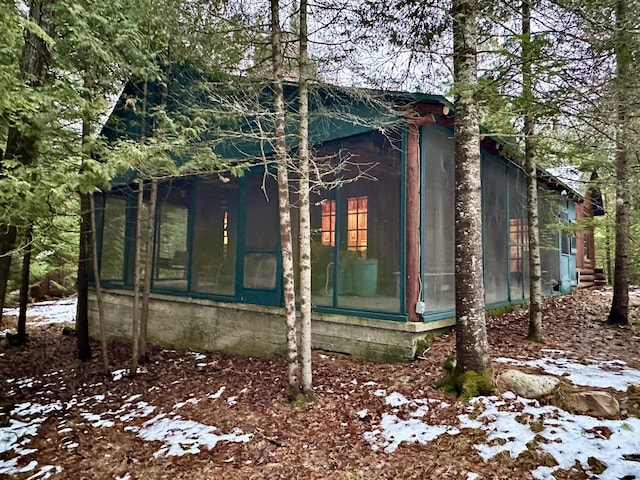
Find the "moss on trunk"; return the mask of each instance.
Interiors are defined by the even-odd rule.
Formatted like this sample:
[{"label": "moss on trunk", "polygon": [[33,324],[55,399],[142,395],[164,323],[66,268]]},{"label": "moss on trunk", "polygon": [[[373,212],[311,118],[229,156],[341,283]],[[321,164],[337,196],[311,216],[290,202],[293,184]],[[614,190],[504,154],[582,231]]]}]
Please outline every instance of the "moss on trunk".
[{"label": "moss on trunk", "polygon": [[466,402],[470,399],[482,395],[487,395],[492,394],[494,390],[493,375],[491,368],[489,368],[479,372],[473,371],[460,372],[455,369],[438,386],[448,392],[456,395],[459,401]]}]

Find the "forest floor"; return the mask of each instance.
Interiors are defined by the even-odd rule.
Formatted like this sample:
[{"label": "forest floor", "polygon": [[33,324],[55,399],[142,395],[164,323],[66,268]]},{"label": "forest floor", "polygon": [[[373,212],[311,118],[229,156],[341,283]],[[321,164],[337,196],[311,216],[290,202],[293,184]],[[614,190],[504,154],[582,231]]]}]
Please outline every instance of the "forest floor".
[{"label": "forest floor", "polygon": [[[0,413],[0,478],[139,479],[484,479],[531,479],[640,478],[640,420],[630,416],[614,421],[573,414],[544,403],[522,399],[498,384],[495,395],[462,404],[433,386],[447,374],[442,365],[455,351],[454,333],[443,334],[414,362],[398,364],[369,363],[336,353],[316,351],[312,354],[316,400],[313,404],[292,406],[285,400],[286,368],[285,358],[259,358],[224,354],[152,349],[149,360],[133,379],[126,376],[130,352],[128,344],[113,343],[108,346],[112,371],[107,377],[101,371],[98,344],[93,344],[93,359],[83,364],[77,360],[75,337],[63,336],[60,321],[73,319],[73,302],[49,303],[31,311],[28,325],[29,347],[0,349],[0,389],[7,398]],[[544,311],[545,344],[526,342],[527,314],[526,309],[487,319],[495,375],[514,366],[529,372],[550,372],[579,387],[606,390],[626,405],[626,386],[640,383],[640,334],[638,326],[610,327],[604,323],[612,296],[608,291],[583,291],[574,295],[546,299]],[[640,312],[640,292],[634,292],[630,303],[634,320]],[[16,318],[9,310],[0,328],[15,330]]]}]

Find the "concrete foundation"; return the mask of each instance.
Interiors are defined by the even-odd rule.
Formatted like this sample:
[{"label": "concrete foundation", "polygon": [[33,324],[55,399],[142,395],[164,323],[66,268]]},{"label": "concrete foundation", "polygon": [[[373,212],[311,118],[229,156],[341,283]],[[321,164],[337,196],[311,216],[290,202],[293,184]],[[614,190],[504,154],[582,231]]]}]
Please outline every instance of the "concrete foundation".
[{"label": "concrete foundation", "polygon": [[[283,309],[242,303],[230,303],[196,298],[151,294],[148,330],[149,343],[169,348],[185,348],[203,351],[220,351],[240,354],[265,356],[285,354],[287,349],[285,323]],[[343,315],[314,313],[312,323],[312,348],[343,353],[369,360],[386,362],[411,360],[425,340],[454,324],[454,318],[424,323],[412,322],[398,322]],[[131,340],[132,304],[133,292],[124,290],[108,290],[104,292],[105,328],[108,339]],[[89,301],[90,332],[99,332],[97,304],[94,293]]]}]

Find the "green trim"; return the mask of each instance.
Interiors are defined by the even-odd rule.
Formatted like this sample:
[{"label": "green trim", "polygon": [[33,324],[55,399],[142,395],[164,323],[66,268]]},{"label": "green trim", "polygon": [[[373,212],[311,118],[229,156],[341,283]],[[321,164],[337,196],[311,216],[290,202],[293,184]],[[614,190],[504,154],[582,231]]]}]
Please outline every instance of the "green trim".
[{"label": "green trim", "polygon": [[423,316],[423,322],[429,322],[434,321],[451,318],[455,320],[455,310],[451,308],[451,310],[435,312],[426,312]]},{"label": "green trim", "polygon": [[392,313],[388,313],[377,311],[372,311],[349,309],[340,307],[318,306],[313,306],[313,312],[322,313],[344,315],[354,316],[380,320],[384,320],[404,323],[408,322],[407,316],[402,314]]},{"label": "green trim", "polygon": [[508,309],[511,307],[516,308],[521,306],[524,304],[528,304],[528,299],[522,299],[517,301],[511,302],[500,301],[491,303],[485,305],[485,310],[489,315],[493,314],[490,312],[494,310]]}]

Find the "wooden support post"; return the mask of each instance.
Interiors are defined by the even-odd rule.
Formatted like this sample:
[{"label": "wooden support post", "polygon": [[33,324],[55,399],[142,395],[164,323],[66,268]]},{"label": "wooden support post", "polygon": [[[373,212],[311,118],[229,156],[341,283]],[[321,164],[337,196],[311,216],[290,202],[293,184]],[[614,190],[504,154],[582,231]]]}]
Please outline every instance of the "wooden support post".
[{"label": "wooden support post", "polygon": [[412,110],[407,112],[408,126],[406,160],[407,158],[406,173],[406,267],[405,290],[405,304],[409,321],[420,321],[421,317],[416,312],[416,304],[420,298],[420,291],[421,259],[420,255],[421,231],[420,227],[421,207],[421,195],[420,191],[421,175],[420,126],[436,122],[436,115],[446,115],[450,112],[446,105],[432,105],[420,104],[414,106]]},{"label": "wooden support post", "polygon": [[406,310],[410,321],[419,321],[420,319],[415,310],[420,294],[420,209],[420,179],[421,175],[419,139],[419,124],[411,121],[408,126],[407,146],[406,187],[406,271],[405,292]]}]

